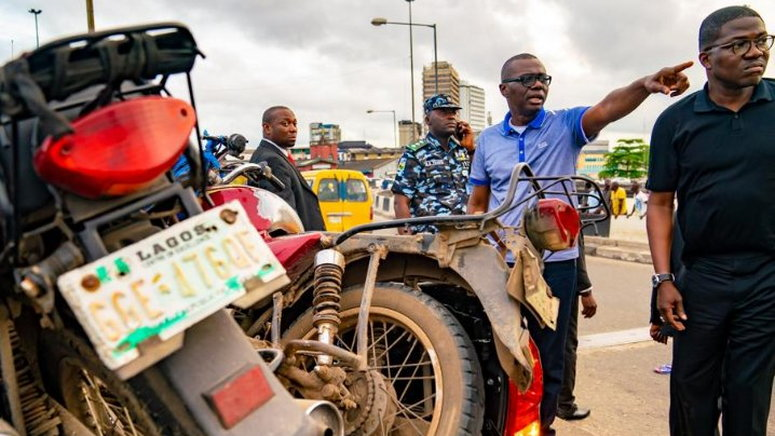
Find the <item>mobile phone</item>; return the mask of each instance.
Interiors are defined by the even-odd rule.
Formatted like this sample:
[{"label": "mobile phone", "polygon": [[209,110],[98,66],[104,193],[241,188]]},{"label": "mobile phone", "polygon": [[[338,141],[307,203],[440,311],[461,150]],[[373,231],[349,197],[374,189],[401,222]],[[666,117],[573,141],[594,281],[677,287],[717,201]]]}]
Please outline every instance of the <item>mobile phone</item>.
[{"label": "mobile phone", "polygon": [[462,140],[463,136],[463,130],[462,132],[463,127],[461,123],[459,121],[456,126],[455,135],[458,140]]},{"label": "mobile phone", "polygon": [[667,324],[663,324],[660,328],[660,334],[664,336],[670,337],[674,337],[676,333],[676,331],[671,325],[666,323]]}]

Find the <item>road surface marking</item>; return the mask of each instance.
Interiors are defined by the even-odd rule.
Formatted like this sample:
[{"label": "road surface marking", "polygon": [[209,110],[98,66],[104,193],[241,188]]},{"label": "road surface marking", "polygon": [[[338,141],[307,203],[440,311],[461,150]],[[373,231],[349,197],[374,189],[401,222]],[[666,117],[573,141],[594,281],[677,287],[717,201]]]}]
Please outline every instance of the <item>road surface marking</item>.
[{"label": "road surface marking", "polygon": [[642,342],[651,340],[648,327],[641,327],[637,328],[603,333],[598,334],[586,335],[579,338],[579,349],[591,349],[602,348],[621,345]]}]

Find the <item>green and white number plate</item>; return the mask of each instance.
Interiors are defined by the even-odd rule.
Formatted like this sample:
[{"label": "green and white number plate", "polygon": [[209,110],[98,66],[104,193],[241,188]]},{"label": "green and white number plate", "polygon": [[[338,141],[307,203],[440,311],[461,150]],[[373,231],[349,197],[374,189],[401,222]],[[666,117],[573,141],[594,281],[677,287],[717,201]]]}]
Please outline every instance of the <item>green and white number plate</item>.
[{"label": "green and white number plate", "polygon": [[203,319],[245,294],[244,281],[258,277],[264,284],[284,275],[285,270],[252,225],[241,204],[234,201],[192,217],[161,232],[89,264],[62,275],[58,280],[60,290],[88,335],[99,355],[108,368],[116,369],[139,357],[138,344],[154,336],[164,341]]}]

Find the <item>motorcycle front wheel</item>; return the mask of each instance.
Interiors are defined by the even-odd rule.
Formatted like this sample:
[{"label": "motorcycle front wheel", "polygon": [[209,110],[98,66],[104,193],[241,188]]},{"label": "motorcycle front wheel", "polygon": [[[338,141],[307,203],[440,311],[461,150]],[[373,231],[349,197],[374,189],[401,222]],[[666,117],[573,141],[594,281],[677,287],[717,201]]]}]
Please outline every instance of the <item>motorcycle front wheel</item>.
[{"label": "motorcycle front wheel", "polygon": [[[378,283],[374,291],[369,318],[368,339],[368,356],[371,369],[380,371],[386,383],[392,385],[391,400],[394,404],[395,416],[388,435],[481,435],[484,411],[482,371],[473,345],[463,327],[445,307],[429,296],[401,285]],[[355,332],[363,287],[344,290],[341,301],[341,324],[334,344],[357,353]],[[313,312],[310,308],[283,334],[283,340],[316,338],[316,332],[312,324]]]}]

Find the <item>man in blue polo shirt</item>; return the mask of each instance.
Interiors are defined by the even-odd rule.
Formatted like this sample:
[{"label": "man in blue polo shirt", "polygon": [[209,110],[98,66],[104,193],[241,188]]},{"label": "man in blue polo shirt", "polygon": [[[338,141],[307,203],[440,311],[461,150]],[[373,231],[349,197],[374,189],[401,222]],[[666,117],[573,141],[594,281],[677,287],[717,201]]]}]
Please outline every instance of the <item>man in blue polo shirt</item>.
[{"label": "man in blue polo shirt", "polygon": [[[537,176],[575,175],[577,158],[581,148],[599,133],[606,125],[627,115],[636,108],[653,92],[677,96],[689,87],[688,78],[681,72],[693,64],[689,61],[673,67],[664,68],[652,75],[641,78],[625,87],[614,90],[595,106],[548,111],[543,108],[551,81],[543,64],[532,54],[523,53],[508,59],[502,66],[500,92],[506,99],[509,109],[502,123],[487,128],[479,136],[472,166],[470,181],[475,186],[468,202],[468,213],[484,212],[498,207],[504,199],[510,180],[511,169],[520,162],[527,162]],[[541,406],[542,435],[553,435],[554,431],[551,427],[557,411],[557,401],[563,378],[563,358],[572,298],[576,298],[576,261],[579,251],[575,248],[551,254],[546,260],[544,276],[554,295],[561,299],[556,330],[542,329],[531,315],[527,314],[530,332],[539,349],[544,373],[544,395]],[[503,223],[510,226],[518,226],[525,207],[517,207],[501,218]],[[521,184],[514,202],[519,201],[528,193],[528,184]]]}]

